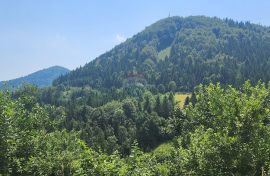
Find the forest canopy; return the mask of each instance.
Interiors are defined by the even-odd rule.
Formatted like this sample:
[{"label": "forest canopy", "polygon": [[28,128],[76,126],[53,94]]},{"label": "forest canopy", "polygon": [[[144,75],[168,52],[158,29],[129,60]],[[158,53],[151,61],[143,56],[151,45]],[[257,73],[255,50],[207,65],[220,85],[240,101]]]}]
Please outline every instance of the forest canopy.
[{"label": "forest canopy", "polygon": [[163,19],[151,25],[125,42],[117,46],[110,51],[103,54],[84,66],[73,71],[69,74],[61,77],[54,81],[54,85],[77,86],[89,86],[95,88],[121,88],[136,83],[140,83],[144,85],[158,87],[162,90],[172,91],[169,82],[174,82],[176,86],[177,91],[187,91],[191,92],[195,86],[201,83],[206,84],[219,82],[224,85],[228,83],[237,87],[241,85],[248,79],[255,84],[259,79],[268,83],[270,76],[270,28],[248,22],[237,22],[230,19],[225,19],[213,18],[202,16],[193,16],[191,17],[171,17]]},{"label": "forest canopy", "polygon": [[[1,155],[0,174],[5,175],[180,175],[231,175],[252,175],[269,174],[269,166],[270,130],[269,125],[270,119],[270,87],[260,82],[252,87],[249,81],[238,89],[229,86],[223,87],[219,84],[211,84],[207,86],[201,85],[195,88],[196,104],[189,103],[184,110],[177,108],[171,109],[169,115],[164,117],[146,104],[154,99],[151,94],[147,93],[144,98],[142,111],[137,110],[136,100],[129,98],[122,101],[115,101],[107,103],[100,107],[94,108],[94,112],[81,117],[89,120],[98,118],[112,127],[103,129],[104,123],[96,123],[97,130],[104,133],[96,139],[99,144],[106,146],[100,150],[92,148],[83,137],[88,130],[87,123],[80,122],[83,127],[78,131],[73,129],[69,131],[66,123],[68,117],[65,113],[63,108],[49,105],[42,105],[31,95],[34,91],[23,94],[17,99],[13,99],[9,93],[0,93],[0,119]],[[152,147],[139,137],[130,144],[127,142],[132,139],[131,130],[125,134],[125,131],[132,129],[138,134],[144,133],[143,138],[149,135],[150,139],[145,141],[153,140],[156,135],[160,135],[155,138],[161,140],[163,135],[172,137],[169,141],[148,152],[146,146]],[[125,124],[116,123],[115,120],[121,120],[121,115],[127,115],[131,119],[144,120],[142,125],[125,128]],[[128,154],[124,156],[120,153],[126,150],[126,145],[130,146]],[[108,115],[94,117],[97,110]],[[122,116],[124,123],[140,123],[131,121]],[[160,98],[156,97],[155,103],[159,105]],[[145,112],[144,118],[140,119],[140,113]],[[114,111],[108,119],[112,107]],[[123,107],[115,110],[114,103],[118,107]],[[113,125],[120,125],[114,130]],[[163,125],[162,117],[166,119]],[[165,94],[162,100],[167,99]],[[113,133],[118,128],[118,133]],[[141,141],[141,145],[135,141]]]}]

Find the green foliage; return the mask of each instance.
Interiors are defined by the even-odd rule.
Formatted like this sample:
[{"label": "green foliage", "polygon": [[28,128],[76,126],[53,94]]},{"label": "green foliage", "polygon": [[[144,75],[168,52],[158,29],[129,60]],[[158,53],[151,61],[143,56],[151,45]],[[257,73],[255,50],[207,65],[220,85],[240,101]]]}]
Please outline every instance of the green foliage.
[{"label": "green foliage", "polygon": [[158,53],[158,59],[161,60],[161,61],[166,59],[170,57],[170,53],[171,47],[168,47],[162,50]]},{"label": "green foliage", "polygon": [[[52,176],[63,175],[132,175],[172,175],[270,175],[270,83],[268,86],[257,80],[268,81],[270,77],[269,66],[270,45],[269,28],[253,24],[198,16],[185,18],[171,17],[160,21],[146,28],[145,30],[84,66],[56,80],[54,86],[41,89],[30,85],[24,85],[12,93],[0,91],[0,175],[48,175]],[[184,109],[178,108],[174,93],[179,90],[193,92],[186,100]]]},{"label": "green foliage", "polygon": [[270,91],[264,84],[260,83],[254,87],[251,86],[250,82],[246,82],[240,90],[231,87],[223,88],[218,84],[216,85],[202,86],[198,87],[196,94],[197,102],[193,109],[192,104],[186,111],[188,117],[190,122],[189,126],[193,126],[188,135],[189,141],[181,145],[189,147],[180,147],[180,151],[186,155],[186,163],[183,164],[187,172],[193,173],[196,175],[261,175],[263,169],[267,174],[269,171],[269,164],[270,158],[266,154],[270,147],[270,134],[269,121],[270,109],[269,99]]},{"label": "green foliage", "polygon": [[269,27],[262,26],[249,23],[237,22],[227,19],[222,20],[217,18],[211,18],[202,16],[184,17],[170,17],[159,21],[155,23],[125,42],[121,44],[82,67],[65,76],[61,77],[54,82],[54,85],[83,86],[90,86],[94,88],[109,88],[113,87],[118,88],[139,84],[146,86],[150,85],[158,88],[161,93],[168,91],[192,91],[195,86],[201,83],[206,84],[219,82],[223,85],[230,84],[238,87],[248,79],[255,84],[258,80],[269,81],[270,75],[269,66],[270,44]]},{"label": "green foliage", "polygon": [[55,130],[58,126],[59,121],[54,121],[50,118],[45,110],[37,104],[31,104],[31,108],[29,102],[32,102],[32,98],[24,96],[16,100],[12,100],[9,95],[5,93],[1,93],[0,96],[0,111],[1,117],[0,115],[1,142],[0,146],[1,150],[1,163],[1,173],[5,175],[10,174],[12,175],[17,174],[24,173],[24,169],[29,158],[32,155],[34,143],[34,138],[42,131],[46,131]]},{"label": "green foliage", "polygon": [[168,90],[174,92],[175,92],[176,88],[177,90],[177,86],[175,82],[176,81],[170,81],[168,86]]},{"label": "green foliage", "polygon": [[[207,86],[198,86],[193,94],[196,104],[189,103],[183,111],[178,108],[174,108],[169,111],[170,115],[165,117],[159,116],[158,113],[165,113],[167,108],[175,104],[173,94],[159,95],[154,95],[149,92],[143,93],[142,100],[130,97],[120,101],[112,101],[102,106],[94,108],[85,105],[76,107],[74,113],[76,119],[67,120],[65,107],[56,107],[48,105],[39,105],[37,96],[35,100],[33,97],[40,95],[35,89],[28,88],[12,96],[8,93],[0,92],[0,175],[7,175],[135,175],[251,175],[266,175],[270,173],[269,165],[270,161],[269,153],[270,145],[270,92],[269,87],[260,82],[256,86],[252,86],[250,82],[246,82],[241,88],[237,89],[230,86],[223,87],[219,84],[211,84]],[[142,108],[151,101],[151,112],[147,111],[148,107]],[[72,125],[71,131],[64,129]],[[157,107],[161,107],[161,112],[157,112]],[[170,139],[170,141],[159,145],[159,144]]]}]

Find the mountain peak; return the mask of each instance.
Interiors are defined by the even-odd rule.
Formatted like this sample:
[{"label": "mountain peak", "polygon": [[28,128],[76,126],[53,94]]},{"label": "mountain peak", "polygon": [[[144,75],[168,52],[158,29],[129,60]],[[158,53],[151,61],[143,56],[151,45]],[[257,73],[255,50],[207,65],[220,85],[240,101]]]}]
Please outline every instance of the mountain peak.
[{"label": "mountain peak", "polygon": [[[183,17],[174,16],[163,19],[147,27],[141,32],[124,42],[82,67],[54,81],[54,85],[85,86],[87,85],[96,88],[109,88],[114,87],[118,88],[128,85],[132,82],[129,77],[130,73],[137,73],[144,75],[144,79],[131,79],[135,82],[140,82],[147,86],[162,87],[166,87],[170,82],[174,82],[180,91],[188,91],[200,83],[207,84],[211,82],[219,82],[226,84],[241,85],[245,80],[249,79],[253,82],[260,80],[265,81],[269,80],[270,75],[269,71],[270,63],[269,59],[270,51],[270,28],[246,22],[239,22],[228,19],[220,19],[216,17],[197,16]],[[262,73],[257,70],[264,70]]]}]

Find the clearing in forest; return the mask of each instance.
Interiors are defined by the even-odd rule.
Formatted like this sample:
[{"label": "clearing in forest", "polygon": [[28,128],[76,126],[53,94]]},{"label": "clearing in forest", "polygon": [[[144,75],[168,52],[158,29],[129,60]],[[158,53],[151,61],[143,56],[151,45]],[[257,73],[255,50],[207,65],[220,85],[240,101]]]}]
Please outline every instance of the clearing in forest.
[{"label": "clearing in forest", "polygon": [[180,108],[183,108],[184,106],[185,101],[187,97],[191,97],[191,94],[189,93],[176,93],[175,96],[175,100],[177,104]]}]

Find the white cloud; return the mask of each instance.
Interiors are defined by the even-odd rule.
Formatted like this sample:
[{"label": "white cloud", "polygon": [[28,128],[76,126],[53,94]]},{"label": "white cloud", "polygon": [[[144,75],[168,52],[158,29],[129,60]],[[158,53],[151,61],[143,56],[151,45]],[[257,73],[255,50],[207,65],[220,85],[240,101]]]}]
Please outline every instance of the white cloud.
[{"label": "white cloud", "polygon": [[120,34],[117,34],[115,38],[115,39],[117,43],[121,43],[125,41],[126,39],[127,38]]}]

